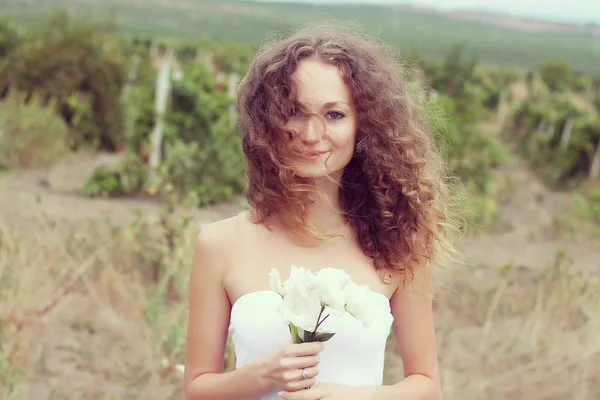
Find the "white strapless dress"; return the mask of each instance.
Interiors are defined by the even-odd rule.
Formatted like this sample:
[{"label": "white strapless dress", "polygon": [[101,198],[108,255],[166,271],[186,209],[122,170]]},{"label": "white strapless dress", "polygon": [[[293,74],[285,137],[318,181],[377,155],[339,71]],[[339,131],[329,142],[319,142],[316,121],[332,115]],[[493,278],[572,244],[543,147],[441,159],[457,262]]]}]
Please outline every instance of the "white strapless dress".
[{"label": "white strapless dress", "polygon": [[[347,313],[341,317],[330,315],[321,327],[324,331],[335,332],[335,336],[325,343],[325,349],[321,352],[317,382],[333,383],[350,386],[377,386],[382,384],[386,342],[389,335],[393,319],[388,298],[380,293],[371,290],[372,299],[366,299],[373,307],[374,322],[367,328]],[[239,368],[257,359],[273,353],[290,342],[290,332],[277,310],[282,298],[275,292],[266,290],[248,293],[237,300],[232,307],[229,328],[236,354],[236,367]],[[261,397],[262,400],[271,400],[280,399],[277,395],[278,390],[274,390]]]}]

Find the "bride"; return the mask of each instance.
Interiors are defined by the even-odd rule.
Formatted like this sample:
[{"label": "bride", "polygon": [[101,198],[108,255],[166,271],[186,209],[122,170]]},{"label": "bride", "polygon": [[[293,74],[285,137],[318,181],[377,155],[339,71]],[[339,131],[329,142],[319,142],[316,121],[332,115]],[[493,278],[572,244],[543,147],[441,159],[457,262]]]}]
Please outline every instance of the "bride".
[{"label": "bride", "polygon": [[[449,188],[441,160],[422,112],[410,95],[387,54],[377,42],[342,28],[321,25],[304,28],[263,48],[255,57],[239,89],[238,106],[247,170],[247,197],[251,210],[205,227],[196,240],[191,274],[184,388],[185,399],[301,399],[305,400],[390,399],[439,399],[441,395],[432,310],[430,272],[434,258],[452,251],[447,228],[454,226],[448,210]],[[326,343],[291,344],[289,331],[277,311],[281,297],[269,289],[269,270],[274,269],[286,280],[293,264],[316,272],[325,267],[342,268],[356,283],[369,287],[359,300],[369,306],[373,323],[366,327],[332,315],[323,327],[337,334]],[[404,379],[395,384],[382,385],[385,345],[392,328],[404,369]],[[235,371],[223,372],[224,353],[228,334],[232,336],[237,362]]]}]

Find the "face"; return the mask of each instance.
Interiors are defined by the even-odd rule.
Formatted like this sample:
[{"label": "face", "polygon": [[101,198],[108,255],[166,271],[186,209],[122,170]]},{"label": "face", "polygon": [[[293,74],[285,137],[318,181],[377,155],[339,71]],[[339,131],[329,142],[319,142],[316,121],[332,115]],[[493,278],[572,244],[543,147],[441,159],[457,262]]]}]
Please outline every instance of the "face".
[{"label": "face", "polygon": [[353,156],[357,127],[357,120],[352,100],[351,89],[345,84],[338,68],[314,59],[307,59],[300,62],[292,78],[296,95],[296,105],[285,127],[294,131],[296,135],[290,136],[289,146],[301,154],[292,156],[292,163],[297,169],[298,176],[315,179],[327,176],[338,177]]}]

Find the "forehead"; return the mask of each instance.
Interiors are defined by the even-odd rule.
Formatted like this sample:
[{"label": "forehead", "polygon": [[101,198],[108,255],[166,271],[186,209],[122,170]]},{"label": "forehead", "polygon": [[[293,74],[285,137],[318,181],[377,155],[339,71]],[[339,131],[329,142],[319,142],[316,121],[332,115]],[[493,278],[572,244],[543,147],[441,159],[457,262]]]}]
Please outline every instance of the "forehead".
[{"label": "forehead", "polygon": [[308,59],[300,62],[292,76],[292,83],[296,92],[296,100],[302,104],[309,106],[320,107],[327,103],[336,102],[340,102],[352,104],[352,95],[350,87],[343,80],[342,74],[336,66],[319,61],[315,59]]}]

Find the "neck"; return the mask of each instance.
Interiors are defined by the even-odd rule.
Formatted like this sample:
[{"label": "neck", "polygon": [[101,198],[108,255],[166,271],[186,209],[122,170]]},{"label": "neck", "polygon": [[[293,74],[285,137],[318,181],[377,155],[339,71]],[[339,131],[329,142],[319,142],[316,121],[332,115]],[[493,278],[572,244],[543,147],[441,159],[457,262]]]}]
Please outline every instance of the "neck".
[{"label": "neck", "polygon": [[337,233],[345,227],[345,220],[341,210],[339,190],[339,185],[326,178],[323,178],[315,181],[315,186],[320,190],[321,195],[314,204],[312,204],[306,215],[306,222],[327,233]]},{"label": "neck", "polygon": [[[341,209],[339,190],[339,184],[326,178],[322,178],[314,181],[316,187],[319,191],[320,195],[307,211],[305,215],[305,222],[316,227],[318,230],[327,235],[341,235],[345,237],[349,234],[347,223]],[[320,243],[302,235],[298,236],[299,232],[290,231],[286,228],[281,226],[276,217],[265,224],[271,230],[278,227],[281,228],[296,241],[309,244]]]}]

